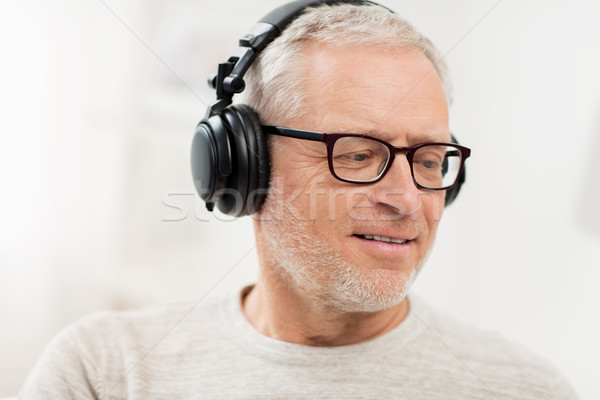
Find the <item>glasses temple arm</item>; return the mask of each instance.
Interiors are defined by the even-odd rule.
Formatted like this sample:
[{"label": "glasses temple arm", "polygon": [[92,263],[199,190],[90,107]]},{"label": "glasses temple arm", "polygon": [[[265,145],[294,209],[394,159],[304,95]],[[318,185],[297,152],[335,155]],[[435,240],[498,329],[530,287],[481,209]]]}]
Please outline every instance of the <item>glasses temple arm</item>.
[{"label": "glasses temple arm", "polygon": [[289,128],[263,125],[262,128],[263,132],[276,135],[300,139],[315,141],[319,141],[323,142],[325,140],[326,134],[323,133]]}]

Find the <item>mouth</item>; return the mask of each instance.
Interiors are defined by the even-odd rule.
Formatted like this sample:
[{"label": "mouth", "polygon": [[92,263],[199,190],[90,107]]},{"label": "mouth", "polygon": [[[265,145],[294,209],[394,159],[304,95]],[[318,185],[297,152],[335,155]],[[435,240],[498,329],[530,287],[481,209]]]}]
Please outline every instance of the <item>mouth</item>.
[{"label": "mouth", "polygon": [[370,235],[364,234],[366,235],[352,235],[354,236],[362,239],[376,241],[393,244],[403,244],[410,240],[405,239],[401,239],[384,236],[374,235]]}]

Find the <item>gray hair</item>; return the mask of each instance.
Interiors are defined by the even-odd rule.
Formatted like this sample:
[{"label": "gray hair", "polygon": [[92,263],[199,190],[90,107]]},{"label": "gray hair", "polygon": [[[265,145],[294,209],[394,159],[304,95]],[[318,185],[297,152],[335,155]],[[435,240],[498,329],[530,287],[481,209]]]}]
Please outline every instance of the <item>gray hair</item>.
[{"label": "gray hair", "polygon": [[386,47],[413,47],[421,50],[432,63],[440,78],[448,103],[451,102],[452,90],[447,71],[447,67],[439,52],[428,39],[397,14],[392,13],[378,5],[359,6],[346,4],[332,5],[323,5],[308,9],[291,23],[257,58],[249,70],[245,78],[247,85],[244,102],[254,108],[259,114],[264,123],[274,124],[283,119],[300,117],[306,113],[305,95],[303,88],[306,77],[300,53],[307,41],[315,41],[336,46],[353,45]]}]

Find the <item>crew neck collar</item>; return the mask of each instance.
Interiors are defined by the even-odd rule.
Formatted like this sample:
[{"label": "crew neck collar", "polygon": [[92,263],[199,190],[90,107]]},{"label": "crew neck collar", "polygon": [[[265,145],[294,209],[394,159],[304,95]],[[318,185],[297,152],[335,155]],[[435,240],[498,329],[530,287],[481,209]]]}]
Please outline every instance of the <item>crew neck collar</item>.
[{"label": "crew neck collar", "polygon": [[419,333],[423,326],[411,311],[421,302],[412,295],[408,295],[409,307],[409,312],[402,322],[385,334],[361,343],[330,347],[305,345],[287,342],[272,338],[262,334],[249,322],[242,308],[242,298],[252,289],[253,285],[244,287],[241,291],[237,290],[226,299],[221,310],[221,315],[231,339],[238,344],[243,351],[250,353],[257,357],[268,359],[273,362],[298,363],[314,363],[316,356],[322,362],[339,363],[350,357],[355,363],[357,357],[368,357],[380,355],[382,350],[389,351],[405,346]]}]

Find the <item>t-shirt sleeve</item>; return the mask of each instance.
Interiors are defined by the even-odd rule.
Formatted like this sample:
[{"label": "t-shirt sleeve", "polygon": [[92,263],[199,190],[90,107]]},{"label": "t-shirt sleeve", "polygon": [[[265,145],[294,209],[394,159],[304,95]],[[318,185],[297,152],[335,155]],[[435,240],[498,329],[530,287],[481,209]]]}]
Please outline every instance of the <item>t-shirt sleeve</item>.
[{"label": "t-shirt sleeve", "polygon": [[19,400],[38,400],[55,399],[68,400],[72,399],[83,400],[99,399],[98,393],[100,384],[96,373],[94,356],[89,349],[85,326],[80,322],[66,328],[57,334],[44,351],[26,380],[19,394]]}]

